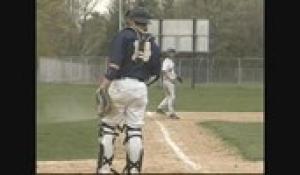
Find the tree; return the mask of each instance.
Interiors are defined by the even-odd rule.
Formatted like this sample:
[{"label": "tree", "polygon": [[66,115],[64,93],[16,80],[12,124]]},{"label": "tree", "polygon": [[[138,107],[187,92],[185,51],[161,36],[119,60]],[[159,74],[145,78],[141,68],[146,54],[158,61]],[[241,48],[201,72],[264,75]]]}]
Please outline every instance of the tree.
[{"label": "tree", "polygon": [[95,12],[95,7],[99,2],[99,0],[69,0],[68,4],[70,7],[70,13],[72,17],[73,21],[77,27],[77,32],[78,32],[76,36],[71,38],[76,41],[73,44],[73,54],[82,56],[93,55],[97,53],[101,53],[101,48],[97,48],[101,46],[101,41],[104,37],[102,36],[105,30],[104,26],[105,18],[101,16],[98,12]]},{"label": "tree", "polygon": [[[154,18],[170,18],[189,19],[194,18],[205,19],[209,19],[210,23],[210,40],[212,44],[210,50],[212,54],[222,56],[236,56],[240,57],[249,56],[263,56],[263,2],[259,0],[168,0],[135,0],[134,6],[140,5],[146,7],[150,12]],[[119,12],[118,4],[119,0],[113,0],[110,5],[108,15],[102,15],[94,11],[95,5],[101,0],[37,0],[37,52],[38,56],[56,56],[79,55],[107,55],[109,44],[118,31]],[[129,0],[123,0],[123,9],[125,13],[129,8]]]},{"label": "tree", "polygon": [[119,29],[118,23],[119,19],[119,15],[118,0],[113,0],[108,8],[108,13],[106,17],[104,18],[106,19],[103,25],[103,26],[105,29],[102,34],[103,35],[103,39],[101,40],[102,52],[100,52],[104,55],[107,55],[109,50],[110,45],[114,37],[118,32],[118,27]]},{"label": "tree", "polygon": [[262,21],[263,17],[263,12],[262,1],[258,0],[245,0],[241,1],[237,0],[187,0],[183,1],[177,1],[174,7],[176,12],[175,18],[192,18],[209,19],[210,23],[210,32],[212,47],[210,48],[210,52],[215,55],[226,56],[237,56],[241,57],[248,56],[262,56],[263,50],[263,25]]},{"label": "tree", "polygon": [[106,30],[105,26],[107,22],[106,19],[97,12],[93,12],[92,14],[91,12],[91,17],[85,21],[85,28],[84,33],[85,31],[84,40],[83,39],[82,42],[81,55],[102,55],[104,51],[103,48],[105,48],[105,42],[106,38],[105,36]]},{"label": "tree", "polygon": [[74,23],[68,18],[68,12],[65,5],[65,2],[60,0],[41,0],[37,2],[37,55],[54,56],[63,54],[68,51],[67,42],[68,44],[67,36],[66,34],[71,31],[69,30],[74,27]]},{"label": "tree", "polygon": [[148,11],[149,9],[149,12],[153,18],[160,18],[161,14],[161,13],[158,1],[156,0],[145,0],[141,2],[140,5],[141,6],[145,7]]},{"label": "tree", "polygon": [[103,54],[102,43],[106,39],[105,35],[107,21],[105,17],[94,11],[95,6],[100,0],[37,0],[37,56],[65,56],[82,55],[82,56]]},{"label": "tree", "polygon": [[174,0],[166,0],[162,2],[162,17],[165,18],[174,18],[175,16]]}]

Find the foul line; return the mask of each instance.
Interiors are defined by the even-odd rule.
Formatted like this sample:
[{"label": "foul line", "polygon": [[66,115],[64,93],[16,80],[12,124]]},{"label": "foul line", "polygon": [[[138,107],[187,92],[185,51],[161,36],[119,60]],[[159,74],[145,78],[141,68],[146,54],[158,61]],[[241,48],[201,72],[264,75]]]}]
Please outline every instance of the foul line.
[{"label": "foul line", "polygon": [[201,167],[200,165],[196,165],[194,162],[189,159],[189,157],[184,154],[181,149],[177,146],[175,142],[173,142],[169,135],[168,131],[166,129],[163,125],[163,124],[156,120],[154,121],[159,125],[162,132],[166,141],[173,150],[178,158],[182,160],[185,163],[191,167],[195,170],[197,170],[201,169]]}]

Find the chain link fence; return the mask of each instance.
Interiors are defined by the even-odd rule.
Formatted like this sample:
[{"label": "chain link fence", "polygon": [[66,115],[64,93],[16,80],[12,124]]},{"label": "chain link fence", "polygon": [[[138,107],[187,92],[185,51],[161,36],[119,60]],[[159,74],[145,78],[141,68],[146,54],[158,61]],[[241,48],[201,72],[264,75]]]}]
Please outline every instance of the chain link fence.
[{"label": "chain link fence", "polygon": [[[176,72],[183,77],[186,83],[188,85],[194,75],[195,84],[220,83],[232,83],[236,84],[247,83],[263,83],[264,67],[264,58],[229,58],[225,57],[207,58],[197,58],[193,59],[180,57],[181,58],[175,58]],[[85,84],[93,84],[97,83],[100,75],[103,75],[106,69],[106,59],[105,55],[100,57],[60,57],[58,58],[42,57],[38,59],[38,73],[37,78],[38,82],[49,83]]]},{"label": "chain link fence", "polygon": [[193,75],[193,71],[195,71],[194,75],[194,79],[196,84],[216,83],[233,83],[237,84],[246,83],[263,83],[264,71],[264,58],[236,58],[220,57],[212,58],[205,57],[201,58],[195,58],[194,60],[191,58],[175,58],[176,69],[177,73],[183,77],[188,80],[192,79]]}]

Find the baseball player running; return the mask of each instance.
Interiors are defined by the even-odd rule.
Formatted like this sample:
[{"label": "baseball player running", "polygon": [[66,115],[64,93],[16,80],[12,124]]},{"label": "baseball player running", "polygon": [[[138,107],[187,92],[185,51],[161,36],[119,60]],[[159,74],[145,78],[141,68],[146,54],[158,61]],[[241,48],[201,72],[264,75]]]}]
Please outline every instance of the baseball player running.
[{"label": "baseball player running", "polygon": [[[147,33],[147,25],[149,22],[150,16],[146,9],[142,7],[137,7],[126,13],[128,27],[120,31],[114,39],[112,43],[110,53],[107,71],[102,82],[97,92],[101,97],[102,101],[102,107],[100,111],[101,121],[99,133],[99,139],[100,151],[98,157],[97,173],[113,173],[112,164],[114,156],[114,144],[117,134],[116,130],[121,121],[125,123],[124,127],[125,137],[124,143],[126,146],[126,165],[123,172],[128,174],[141,172],[143,157],[143,151],[142,128],[144,124],[144,116],[148,100],[147,81],[154,76],[159,77],[161,67],[160,56],[160,51],[151,34]],[[149,81],[149,84],[154,83]],[[158,77],[153,80],[156,81]]]},{"label": "baseball player running", "polygon": [[175,73],[175,65],[173,59],[176,53],[175,49],[170,48],[170,49],[167,50],[167,56],[169,56],[165,58],[162,65],[163,83],[163,88],[165,93],[165,97],[161,102],[157,108],[157,112],[159,113],[166,114],[164,110],[165,108],[170,113],[169,116],[170,118],[175,119],[179,119],[179,118],[176,114],[174,109],[175,97],[175,86],[176,80],[182,83],[182,78]]}]

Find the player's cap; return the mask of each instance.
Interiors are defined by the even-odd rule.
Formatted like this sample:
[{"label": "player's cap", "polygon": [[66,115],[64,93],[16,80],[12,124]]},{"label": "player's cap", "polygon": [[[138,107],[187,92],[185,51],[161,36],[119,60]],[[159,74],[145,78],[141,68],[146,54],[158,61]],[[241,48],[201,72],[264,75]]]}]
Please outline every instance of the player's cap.
[{"label": "player's cap", "polygon": [[147,24],[151,23],[150,22],[151,17],[149,12],[143,7],[137,7],[129,11],[128,10],[126,14],[125,15],[125,16],[130,18],[134,21],[138,23]]}]

